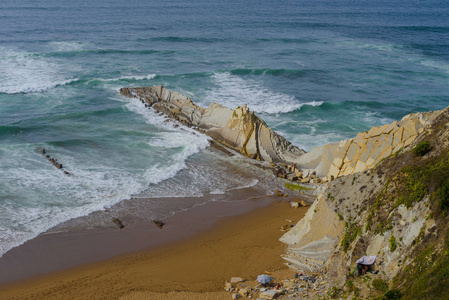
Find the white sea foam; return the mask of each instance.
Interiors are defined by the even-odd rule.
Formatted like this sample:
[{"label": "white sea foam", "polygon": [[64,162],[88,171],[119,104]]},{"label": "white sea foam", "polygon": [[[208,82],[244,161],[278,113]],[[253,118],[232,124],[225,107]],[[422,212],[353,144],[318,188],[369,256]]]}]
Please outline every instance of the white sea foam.
[{"label": "white sea foam", "polygon": [[69,157],[64,157],[64,161],[74,176],[61,176],[61,171],[56,169],[38,154],[30,149],[4,149],[5,156],[1,161],[0,175],[2,179],[0,197],[7,200],[1,203],[1,216],[0,227],[5,229],[0,231],[0,256],[11,248],[15,247],[60,223],[73,218],[86,215],[94,211],[100,210],[130,196],[142,189],[144,183],[130,173],[103,166],[91,169],[89,161],[86,165],[73,163]]},{"label": "white sea foam", "polygon": [[79,157],[74,153],[66,152],[62,149],[53,149],[46,147],[49,152],[60,151],[56,156],[73,176],[61,176],[61,171],[55,168],[36,152],[34,146],[4,146],[0,148],[0,179],[0,206],[1,215],[0,223],[0,256],[10,249],[65,221],[103,209],[139,193],[152,184],[156,186],[163,181],[173,177],[181,170],[186,169],[186,160],[192,155],[207,147],[209,143],[207,137],[188,128],[174,128],[172,123],[166,123],[162,117],[143,107],[137,99],[127,99],[126,107],[141,116],[146,123],[158,126],[159,130],[155,133],[157,137],[146,141],[154,151],[166,158],[147,165],[142,164],[142,170],[126,169],[126,165],[108,164],[109,160],[91,162],[102,155],[93,153]]},{"label": "white sea foam", "polygon": [[94,79],[106,82],[111,82],[125,80],[150,80],[155,78],[156,76],[156,74],[150,74],[148,75],[132,75],[122,76],[117,78],[105,79]]},{"label": "white sea foam", "polygon": [[90,44],[90,43],[83,42],[67,41],[62,41],[60,42],[51,42],[48,44],[50,48],[54,51],[61,52],[68,52],[81,51],[87,48]]},{"label": "white sea foam", "polygon": [[302,103],[293,96],[275,92],[269,89],[264,87],[256,81],[251,79],[244,79],[238,76],[230,74],[229,72],[223,72],[221,73],[215,73],[212,77],[217,86],[217,87],[206,93],[206,98],[211,101],[217,102],[231,108],[234,108],[243,104],[247,104],[250,109],[256,112],[273,114],[290,112],[300,109],[303,105],[319,106],[324,102],[317,101]]},{"label": "white sea foam", "polygon": [[72,75],[68,73],[67,68],[49,58],[38,56],[33,53],[15,49],[0,47],[0,64],[2,67],[0,74],[0,93],[12,94],[21,93],[43,92],[53,88],[79,80]]}]

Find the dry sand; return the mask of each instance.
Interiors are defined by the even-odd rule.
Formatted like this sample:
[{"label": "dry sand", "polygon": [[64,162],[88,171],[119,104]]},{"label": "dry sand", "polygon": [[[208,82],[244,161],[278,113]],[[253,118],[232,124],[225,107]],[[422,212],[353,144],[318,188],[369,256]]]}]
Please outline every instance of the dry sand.
[{"label": "dry sand", "polygon": [[102,262],[74,268],[16,283],[0,286],[0,299],[159,299],[230,299],[229,293],[224,291],[224,283],[232,277],[237,276],[252,280],[265,271],[273,271],[280,268],[279,272],[290,273],[283,265],[281,257],[285,247],[278,239],[284,233],[279,230],[282,225],[290,224],[286,219],[293,220],[295,224],[304,214],[307,208],[292,209],[287,202],[277,202],[242,215],[227,217],[223,219],[212,229],[180,242],[174,242],[152,250],[148,250],[122,256]]}]

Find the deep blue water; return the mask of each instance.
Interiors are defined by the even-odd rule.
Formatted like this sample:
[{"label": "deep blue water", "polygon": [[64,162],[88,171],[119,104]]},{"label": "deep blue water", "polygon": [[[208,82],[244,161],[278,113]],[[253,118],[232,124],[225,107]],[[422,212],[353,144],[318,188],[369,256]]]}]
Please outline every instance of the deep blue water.
[{"label": "deep blue water", "polygon": [[[246,103],[275,129],[297,145],[307,150],[323,144],[353,137],[357,132],[398,119],[411,112],[441,109],[449,105],[449,3],[445,1],[348,1],[292,1],[178,1],[99,0],[95,1],[22,1],[2,0],[0,4],[0,254],[65,220],[105,208],[133,195],[153,197],[218,194],[230,189],[259,184],[255,179],[220,177],[230,166],[239,167],[241,160],[230,161],[202,152],[208,143],[204,136],[165,123],[163,118],[143,109],[137,101],[122,98],[117,94],[120,87],[162,84],[169,88],[187,94],[200,105],[207,106],[214,101],[233,108]],[[57,158],[73,176],[64,176],[38,153],[43,146],[52,157]],[[152,215],[161,216],[162,199]],[[222,160],[211,170],[212,161]]]}]

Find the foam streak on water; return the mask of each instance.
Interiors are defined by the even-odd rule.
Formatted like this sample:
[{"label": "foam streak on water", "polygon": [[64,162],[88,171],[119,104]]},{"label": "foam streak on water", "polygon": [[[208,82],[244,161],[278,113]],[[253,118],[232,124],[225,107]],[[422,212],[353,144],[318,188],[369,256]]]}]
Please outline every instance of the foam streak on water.
[{"label": "foam streak on water", "polygon": [[243,104],[247,104],[250,109],[256,112],[263,112],[272,114],[281,113],[285,113],[300,109],[303,105],[318,106],[324,102],[316,101],[302,103],[293,96],[291,96],[270,90],[262,86],[257,82],[253,80],[246,80],[228,72],[223,72],[221,73],[215,73],[212,77],[217,86],[208,93],[206,97],[207,99],[211,99],[223,105],[231,108],[235,108]]},{"label": "foam streak on water", "polygon": [[2,47],[0,47],[0,64],[2,67],[0,74],[0,93],[10,94],[40,92],[48,90],[57,86],[61,86],[79,80],[67,71],[66,67],[55,61],[50,59],[36,56],[32,53],[25,52],[25,51]]}]

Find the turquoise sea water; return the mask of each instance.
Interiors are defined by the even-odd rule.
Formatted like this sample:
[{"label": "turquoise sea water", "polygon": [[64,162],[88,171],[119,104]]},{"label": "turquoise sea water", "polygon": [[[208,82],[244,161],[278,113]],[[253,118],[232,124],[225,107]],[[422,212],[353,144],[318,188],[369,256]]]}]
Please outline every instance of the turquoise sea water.
[{"label": "turquoise sea water", "polygon": [[[63,221],[99,210],[132,196],[151,197],[218,195],[230,189],[261,185],[263,179],[233,178],[220,176],[226,168],[239,167],[243,162],[239,159],[219,158],[203,150],[209,144],[206,137],[189,130],[175,127],[134,100],[124,99],[117,94],[120,87],[162,84],[169,88],[191,96],[199,105],[207,106],[213,101],[233,108],[245,103],[273,128],[295,144],[307,150],[323,144],[353,137],[357,132],[398,119],[411,112],[441,109],[449,105],[449,2],[440,0],[420,1],[333,1],[329,0],[241,1],[139,1],[135,0],[59,1],[6,0],[0,3],[0,255],[16,246]],[[74,176],[64,176],[38,153],[42,147]],[[164,205],[163,199],[155,205],[154,216],[163,217]]]}]

